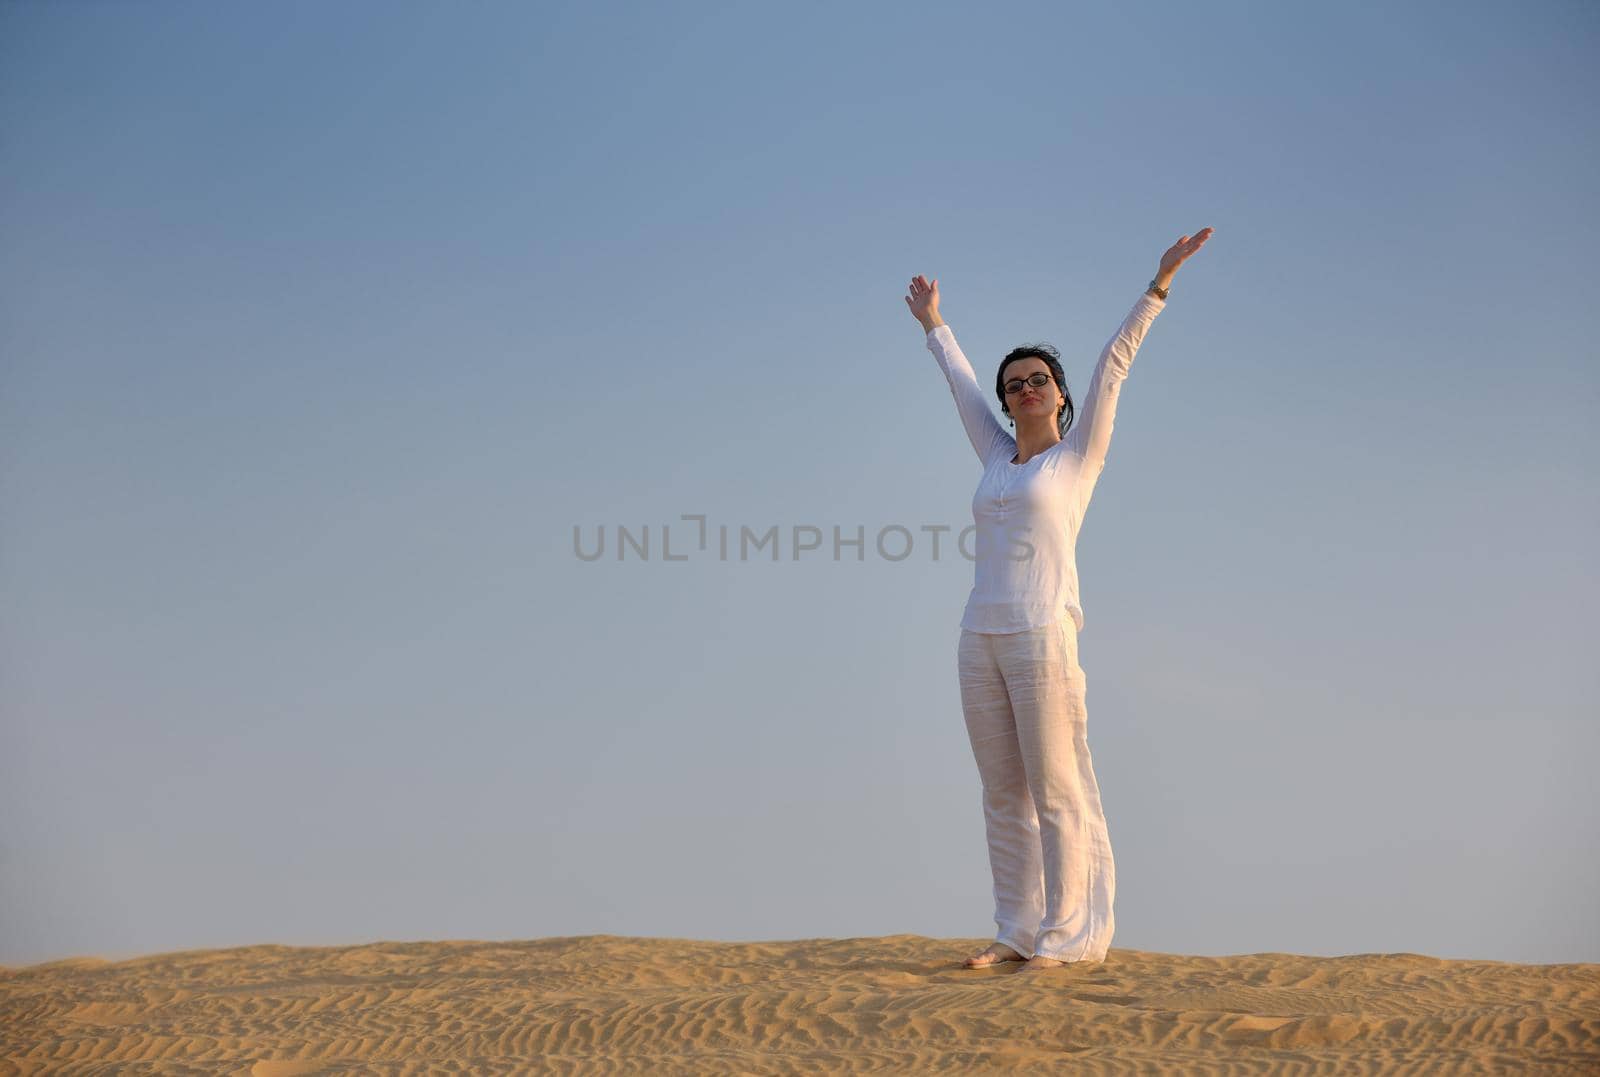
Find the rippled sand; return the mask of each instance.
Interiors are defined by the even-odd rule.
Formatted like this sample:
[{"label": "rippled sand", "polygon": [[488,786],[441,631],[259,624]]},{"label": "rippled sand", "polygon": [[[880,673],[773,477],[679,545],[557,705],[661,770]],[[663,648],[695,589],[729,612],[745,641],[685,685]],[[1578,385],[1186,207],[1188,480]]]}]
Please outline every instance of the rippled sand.
[{"label": "rippled sand", "polygon": [[1211,959],[1113,948],[1107,963],[1018,975],[1016,963],[980,970],[961,969],[960,958],[988,940],[899,936],[737,944],[602,935],[514,942],[418,942],[323,948],[263,946],[157,955],[116,962],[82,958],[0,971],[0,1072],[240,1072],[257,1074],[465,1072],[651,1073],[1043,1072],[1067,1067],[1076,1072],[1600,1073],[1600,964],[1533,965],[1438,959],[1407,953],[1322,958],[1269,953]]}]

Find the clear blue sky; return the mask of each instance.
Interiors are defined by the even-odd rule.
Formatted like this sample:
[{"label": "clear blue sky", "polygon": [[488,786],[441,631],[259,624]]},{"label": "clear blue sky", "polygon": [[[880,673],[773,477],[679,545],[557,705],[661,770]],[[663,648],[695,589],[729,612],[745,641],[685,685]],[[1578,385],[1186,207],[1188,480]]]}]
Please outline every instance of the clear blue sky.
[{"label": "clear blue sky", "polygon": [[[1079,543],[1090,736],[1118,867],[1117,947],[1190,953],[1399,951],[1528,962],[1600,961],[1596,499],[1597,9],[1591,4],[1007,4],[7,3],[0,7],[0,675],[0,963],[226,946],[614,934],[733,940],[994,932],[978,779],[960,714],[954,647],[973,566],[920,529],[965,526],[979,467],[903,294],[912,274],[939,277],[945,317],[984,378],[1016,343],[1054,342],[1075,389],[1174,239],[1210,225],[1217,235],[1180,273],[1124,387],[1111,454]],[[648,526],[650,558],[579,560],[572,533]],[[782,558],[737,559],[738,530],[776,527]],[[874,536],[898,524],[919,538],[903,561],[880,556]],[[822,552],[791,558],[795,525],[822,530]],[[867,543],[832,560],[831,528]],[[692,550],[693,513],[713,529],[708,551]]]}]

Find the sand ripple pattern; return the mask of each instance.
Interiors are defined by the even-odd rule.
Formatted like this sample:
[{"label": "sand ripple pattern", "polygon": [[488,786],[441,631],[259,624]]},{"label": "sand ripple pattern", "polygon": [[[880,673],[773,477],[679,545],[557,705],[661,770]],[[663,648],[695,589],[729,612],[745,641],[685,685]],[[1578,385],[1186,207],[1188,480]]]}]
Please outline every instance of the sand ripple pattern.
[{"label": "sand ripple pattern", "polygon": [[1396,953],[1323,958],[1269,952],[1212,959],[1113,948],[1107,962],[1019,976],[1017,964],[965,971],[959,961],[987,940],[914,936],[737,943],[595,935],[516,942],[388,942],[335,949],[268,946],[164,954],[117,962],[77,959],[0,971],[0,1074],[73,1073],[419,1074],[430,1073],[678,1074],[1135,1072],[1333,1074],[1600,1073],[1600,964],[1524,965]]}]

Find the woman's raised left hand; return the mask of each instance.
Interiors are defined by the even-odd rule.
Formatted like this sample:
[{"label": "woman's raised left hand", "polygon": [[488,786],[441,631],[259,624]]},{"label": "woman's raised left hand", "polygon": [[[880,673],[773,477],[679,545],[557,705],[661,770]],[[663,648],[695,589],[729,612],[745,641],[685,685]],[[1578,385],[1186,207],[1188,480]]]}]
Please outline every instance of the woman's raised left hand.
[{"label": "woman's raised left hand", "polygon": [[1164,253],[1160,262],[1159,275],[1170,276],[1186,260],[1200,249],[1213,233],[1214,229],[1208,226],[1192,236],[1184,235]]}]

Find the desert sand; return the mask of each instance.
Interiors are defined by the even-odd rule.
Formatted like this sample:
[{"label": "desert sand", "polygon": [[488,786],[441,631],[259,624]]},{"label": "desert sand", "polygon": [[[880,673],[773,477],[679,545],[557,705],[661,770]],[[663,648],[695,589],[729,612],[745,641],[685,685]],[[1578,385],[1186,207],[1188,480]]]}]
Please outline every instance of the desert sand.
[{"label": "desert sand", "polygon": [[988,940],[897,936],[745,943],[593,935],[512,942],[428,941],[313,948],[272,945],[161,954],[114,962],[80,958],[0,970],[0,1073],[229,1072],[257,1074],[479,1072],[631,1073],[1076,1072],[1289,1073],[1600,1073],[1600,964],[1528,965],[1381,952],[1329,958],[1277,953],[1200,957],[1113,948],[1106,962],[1020,974],[1017,962],[971,971],[959,963]]}]

